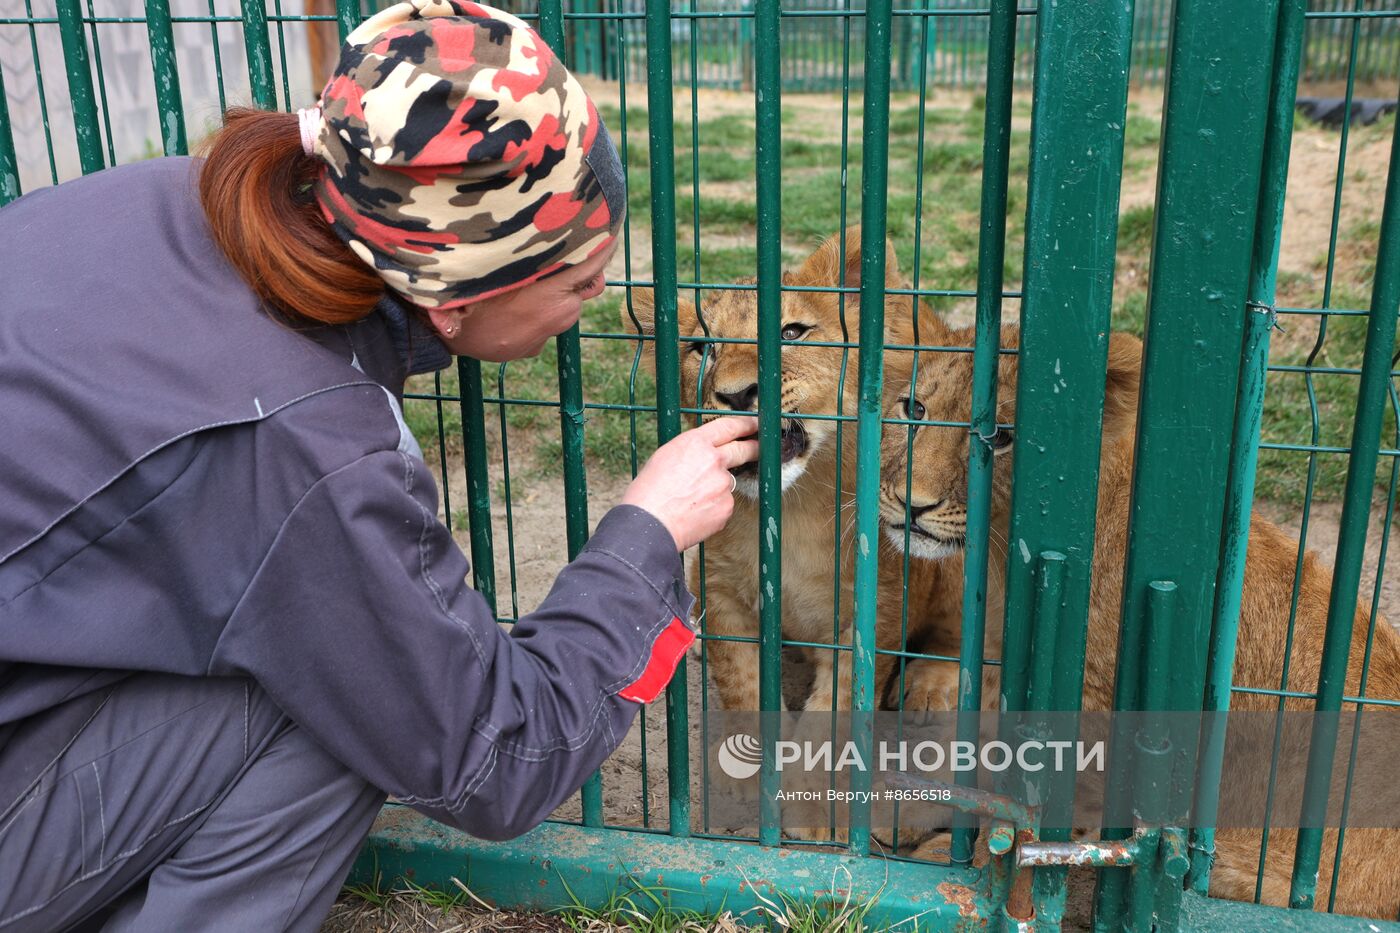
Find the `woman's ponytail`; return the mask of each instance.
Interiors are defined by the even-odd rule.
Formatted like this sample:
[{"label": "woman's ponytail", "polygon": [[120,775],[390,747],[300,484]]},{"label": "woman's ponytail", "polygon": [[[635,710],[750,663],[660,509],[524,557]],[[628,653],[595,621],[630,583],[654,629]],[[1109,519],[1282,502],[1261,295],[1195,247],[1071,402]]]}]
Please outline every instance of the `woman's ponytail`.
[{"label": "woman's ponytail", "polygon": [[256,294],[274,307],[297,318],[329,324],[347,324],[368,315],[384,292],[384,282],[332,232],[309,189],[324,165],[321,160],[303,153],[297,115],[249,108],[233,108],[226,112],[224,126],[205,146],[205,161],[199,180],[200,198],[217,245]]}]

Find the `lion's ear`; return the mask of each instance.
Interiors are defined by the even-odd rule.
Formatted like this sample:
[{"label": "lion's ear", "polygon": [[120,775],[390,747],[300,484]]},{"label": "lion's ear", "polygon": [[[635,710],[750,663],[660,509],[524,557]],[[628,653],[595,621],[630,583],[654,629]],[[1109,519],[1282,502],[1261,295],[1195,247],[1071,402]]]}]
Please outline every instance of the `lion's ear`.
[{"label": "lion's ear", "polygon": [[1138,408],[1141,373],[1142,341],[1131,334],[1116,332],[1110,335],[1108,355],[1104,407],[1104,430],[1106,434],[1115,433],[1131,426]]},{"label": "lion's ear", "polygon": [[[841,282],[842,258],[842,244],[844,238],[844,250],[845,288],[859,288],[861,283],[861,227],[852,224],[844,233],[837,233],[828,237],[806,261],[798,272],[797,277],[805,284],[815,286],[836,286]],[[886,239],[886,287],[900,287],[902,280],[898,263],[892,243]]]},{"label": "lion's ear", "polygon": [[[649,288],[633,288],[632,293],[631,309],[624,303],[620,312],[622,324],[627,331],[649,337],[655,335],[655,292]],[[698,317],[695,306],[691,302],[678,298],[677,312],[678,332],[682,339],[695,333],[698,327]],[[649,368],[654,372],[655,366],[654,341],[643,341],[643,356]]]},{"label": "lion's ear", "polygon": [[624,328],[630,332],[649,336],[654,334],[655,301],[653,289],[636,287],[632,289],[630,306],[625,300],[620,311],[621,321]]}]

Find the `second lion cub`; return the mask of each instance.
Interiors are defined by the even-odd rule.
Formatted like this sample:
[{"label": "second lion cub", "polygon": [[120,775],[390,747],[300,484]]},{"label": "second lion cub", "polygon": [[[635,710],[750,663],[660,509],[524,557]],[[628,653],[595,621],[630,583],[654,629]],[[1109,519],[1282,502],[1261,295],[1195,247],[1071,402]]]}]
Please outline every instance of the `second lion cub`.
[{"label": "second lion cub", "polygon": [[[1142,344],[1133,336],[1113,333],[1109,347],[1082,707],[1091,712],[1112,710],[1135,445]],[[931,426],[917,429],[910,458],[904,432],[887,432],[883,440],[881,507],[889,539],[900,547],[908,533],[911,554],[924,562],[943,563],[966,547],[968,433]],[[1240,687],[1278,688],[1288,634],[1297,545],[1277,526],[1256,514],[1251,525],[1233,681]],[[1393,850],[1400,841],[1400,830],[1358,827],[1347,832],[1335,907],[1341,912],[1390,918],[1400,906],[1400,872],[1374,854]],[[913,394],[892,380],[886,416],[947,423],[965,419],[971,406],[972,364],[970,353],[948,353],[921,366]],[[1310,553],[1302,563],[1287,690],[1307,693],[1317,684],[1332,579],[1329,570]],[[1211,877],[1211,894],[1253,901],[1262,832],[1257,829],[1222,829],[1217,836],[1217,861]],[[1379,699],[1400,699],[1400,637],[1384,619],[1378,619],[1371,648],[1367,695]],[[1297,830],[1283,828],[1272,831],[1269,859],[1262,876],[1263,902],[1286,904]],[[991,440],[995,453],[991,527],[1005,539],[1010,512],[1011,463],[1016,447],[1014,434],[1006,430]],[[1003,354],[999,360],[998,422],[1014,423],[1019,357]],[[956,666],[917,661],[910,664],[909,679],[926,682],[925,695],[947,695],[957,678]],[[1329,829],[1325,834],[1318,891],[1328,890],[1339,834]],[[1232,710],[1275,710],[1276,698],[1247,691],[1232,697]],[[988,611],[987,654],[1001,656],[1001,614]],[[1349,659],[1345,691],[1355,696],[1362,676],[1362,653],[1356,650]],[[988,582],[1005,579],[1007,554],[1004,548],[991,548]],[[984,679],[984,709],[996,704],[998,668],[987,667]],[[1352,621],[1354,646],[1366,644],[1369,615],[1359,608]],[[1018,346],[1019,329],[1008,325],[1000,333],[1003,347]],[[953,346],[972,346],[971,328],[949,333]],[[1307,709],[1302,700],[1289,700],[1289,709]],[[957,644],[956,631],[944,633],[944,640]]]}]

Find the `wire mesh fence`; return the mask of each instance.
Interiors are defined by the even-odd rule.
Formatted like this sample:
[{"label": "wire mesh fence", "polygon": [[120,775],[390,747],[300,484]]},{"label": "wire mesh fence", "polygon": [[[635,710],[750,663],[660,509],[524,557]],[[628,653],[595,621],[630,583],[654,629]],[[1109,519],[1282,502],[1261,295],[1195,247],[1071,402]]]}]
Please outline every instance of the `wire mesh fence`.
[{"label": "wire mesh fence", "polygon": [[[913,90],[921,72],[934,86],[976,88],[984,86],[990,46],[984,20],[988,14],[987,0],[924,0],[895,7],[892,21],[891,80],[894,90]],[[1322,85],[1345,82],[1352,67],[1349,49],[1354,24],[1358,50],[1353,74],[1365,86],[1400,79],[1400,29],[1384,0],[1314,0],[1310,5],[1302,71],[1303,81]],[[864,59],[864,20],[853,20],[848,36],[831,22],[860,7],[846,0],[800,0],[782,5],[781,67],[785,91],[838,91],[847,76],[847,53],[853,79],[859,83]],[[683,49],[694,31],[700,51],[694,63],[678,50],[672,70],[677,80],[690,81],[692,66],[699,86],[751,91],[753,84],[753,0],[710,0],[672,11],[673,50]],[[630,70],[639,75],[645,67],[642,19],[647,5],[641,0],[588,0],[570,6],[578,25],[567,41],[576,69],[615,80],[619,72],[617,31],[629,32]],[[1161,83],[1166,72],[1172,5],[1168,0],[1144,0],[1134,6],[1131,73],[1134,83]],[[1022,4],[1018,15],[1015,80],[1028,83],[1033,77],[1035,4]]]},{"label": "wire mesh fence", "polygon": [[[629,218],[607,296],[539,359],[487,366],[471,360],[408,387],[406,415],[441,476],[444,515],[471,553],[475,583],[507,625],[529,611],[654,445],[701,418],[754,405],[761,414],[764,459],[742,485],[736,522],[691,560],[702,647],[616,755],[560,819],[677,838],[784,842],[781,808],[764,808],[756,832],[737,832],[711,815],[711,716],[719,710],[905,706],[1028,709],[1388,708],[1399,696],[1374,696],[1371,658],[1400,607],[1388,544],[1400,466],[1392,354],[1400,242],[1392,116],[1368,127],[1295,125],[1292,103],[1300,85],[1332,83],[1345,99],[1400,82],[1400,11],[1371,2],[1060,4],[709,3],[675,6],[586,0],[519,10],[584,74],[628,170]],[[299,13],[223,0],[108,4],[9,0],[0,22],[0,199],[131,159],[187,152],[235,101],[289,109],[313,100],[340,36],[370,10],[342,0]],[[1333,908],[1359,850],[1341,833],[1258,833],[1248,840],[1249,899]],[[979,832],[959,821],[948,838],[912,839],[853,803],[838,828],[834,805],[788,845],[842,847],[955,868],[974,863]],[[1285,609],[1268,619],[1273,655],[1235,664],[1240,600],[1256,590],[1244,549],[1250,517],[1290,534]],[[1146,929],[1143,910],[1172,918],[1172,899],[1139,901],[1137,877],[1162,878],[1168,858],[1148,869],[1105,868],[1099,916]],[[1220,844],[1209,827],[1142,838],[1110,826],[1145,852],[1189,849],[1189,888],[1205,894]],[[1335,557],[1333,605],[1305,606],[1306,547]],[[1113,331],[1147,338],[1128,396],[1115,397]],[[1029,903],[1042,919],[1065,913],[1064,868],[1044,867]],[[1015,869],[976,888],[988,912],[1013,902]],[[920,523],[947,499],[964,504],[962,523]],[[1209,799],[1219,748],[1208,746],[1197,791]],[[1283,760],[1277,748],[1265,769],[1271,799]],[[1124,550],[1107,558],[1095,543],[1113,532]],[[1107,598],[1113,639],[1095,641]],[[771,791],[778,771],[766,757],[758,779]],[[1122,602],[1094,588],[1112,577]],[[1332,761],[1310,764],[1324,787]],[[1138,420],[1120,436],[1119,407]],[[1179,645],[1167,671],[1159,652]]]}]

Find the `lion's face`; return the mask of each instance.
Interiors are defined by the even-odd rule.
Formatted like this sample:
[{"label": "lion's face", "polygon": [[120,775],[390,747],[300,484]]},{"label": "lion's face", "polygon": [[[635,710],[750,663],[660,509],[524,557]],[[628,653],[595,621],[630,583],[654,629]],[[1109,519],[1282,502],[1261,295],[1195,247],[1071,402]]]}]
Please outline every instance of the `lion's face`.
[{"label": "lion's face", "polygon": [[[784,340],[799,341],[781,349],[781,411],[792,414],[833,415],[842,403],[842,348],[811,345],[815,343],[849,341],[856,325],[855,302],[848,300],[845,333],[833,308],[802,293],[782,293],[781,333]],[[712,343],[682,339],[682,394],[687,406],[717,410],[758,411],[758,350],[755,343]],[[684,337],[701,338],[707,335],[727,339],[756,340],[758,333],[758,302],[754,291],[724,291],[703,302],[695,328]],[[781,429],[782,487],[784,491],[805,472],[812,459],[835,447],[836,422],[785,417]],[[757,463],[751,463],[737,469],[738,491],[751,499],[758,498]],[[807,284],[788,276],[785,284]],[[856,357],[853,351],[846,365],[853,366]],[[705,415],[706,420],[721,416]]]},{"label": "lion's face", "polygon": [[[756,412],[759,404],[758,303],[756,291],[744,290],[715,290],[705,294],[699,310],[683,299],[678,306],[682,403],[687,408]],[[858,340],[858,296],[847,293],[843,309],[836,293],[781,292],[781,337],[794,343],[782,347],[780,406],[786,415],[817,415],[854,414],[855,393],[843,391],[843,355],[847,378],[856,375],[858,352],[821,344]],[[836,450],[837,421],[784,417],[781,432],[782,489],[787,490],[817,458]],[[784,286],[833,287],[840,285],[840,235],[835,235],[822,244],[797,272],[783,274]],[[889,296],[886,307],[887,340],[907,340],[911,303],[907,296]],[[859,286],[859,233],[853,230],[846,237],[846,288]],[[757,463],[736,469],[737,492],[755,501],[758,497]],[[643,332],[654,333],[652,295],[638,290],[633,300]],[[892,287],[900,284],[892,252],[887,250],[888,278]],[[623,324],[632,328],[631,317],[624,311]],[[723,416],[707,413],[705,420]],[[753,284],[752,278],[735,284]]]},{"label": "lion's face", "polygon": [[[910,554],[932,560],[956,554],[964,548],[967,530],[967,477],[971,443],[986,443],[994,453],[992,510],[994,517],[1004,513],[1009,503],[1013,432],[1003,427],[987,438],[973,438],[966,426],[949,427],[937,423],[968,421],[971,400],[973,360],[971,352],[927,352],[919,354],[917,378],[911,392],[908,368],[890,374],[885,395],[885,417],[935,422],[926,426],[885,425],[881,438],[880,522],[889,540],[902,551],[907,535]],[[1014,421],[1017,357],[1000,355],[997,422],[1008,425]],[[949,346],[972,347],[972,328],[950,332]],[[1015,328],[1003,328],[1003,346],[1015,346]]]},{"label": "lion's face", "polygon": [[[886,384],[884,417],[934,422],[913,428],[911,443],[909,426],[886,425],[882,434],[880,517],[888,539],[903,550],[907,533],[910,554],[934,560],[958,553],[965,547],[967,532],[967,504],[970,443],[985,443],[994,454],[991,509],[993,530],[1003,526],[1010,507],[1012,464],[1016,443],[1014,428],[1000,428],[987,437],[973,437],[966,426],[951,427],[938,424],[969,421],[973,382],[973,357],[967,352],[920,353],[917,377],[911,393],[908,369],[891,375]],[[1134,430],[1140,372],[1141,343],[1135,336],[1113,333],[1109,343],[1103,421],[1104,442],[1115,441]],[[1019,356],[999,354],[996,422],[1002,425],[1014,425]],[[972,327],[949,332],[947,346],[971,348],[974,336]],[[1014,349],[1019,345],[1019,327],[1004,326],[999,346]]]}]

